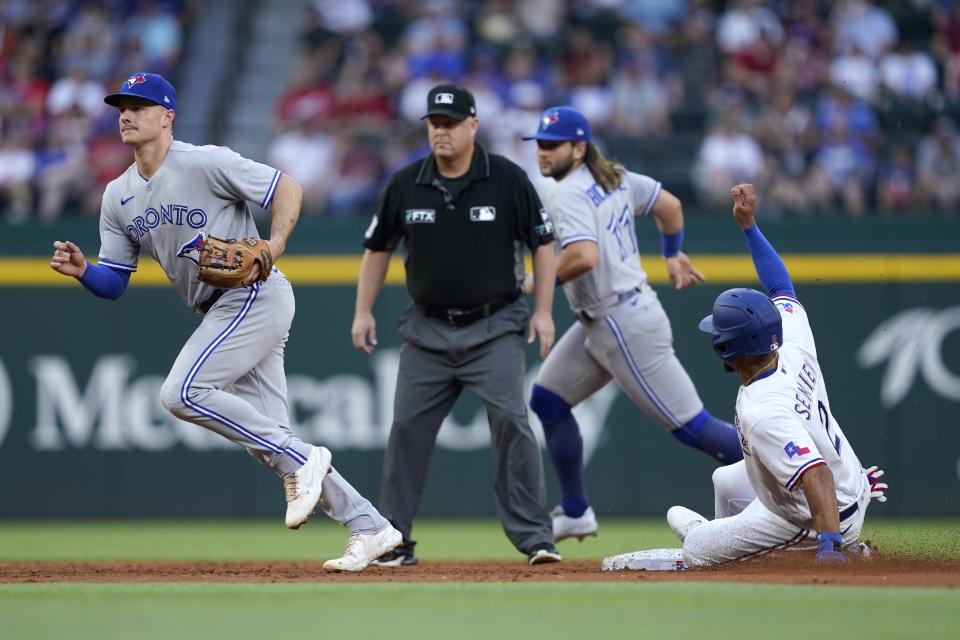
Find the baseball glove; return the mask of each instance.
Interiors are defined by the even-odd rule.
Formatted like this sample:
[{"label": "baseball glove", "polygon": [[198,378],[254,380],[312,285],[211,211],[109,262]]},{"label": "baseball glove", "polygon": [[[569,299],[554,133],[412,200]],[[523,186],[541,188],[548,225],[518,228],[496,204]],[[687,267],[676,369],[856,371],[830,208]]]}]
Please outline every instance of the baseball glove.
[{"label": "baseball glove", "polygon": [[273,258],[269,247],[264,240],[251,237],[238,240],[234,239],[223,239],[208,235],[199,249],[199,268],[198,279],[218,288],[233,288],[239,286],[251,273],[255,264],[260,265],[259,281],[265,281],[271,272],[273,265]]}]

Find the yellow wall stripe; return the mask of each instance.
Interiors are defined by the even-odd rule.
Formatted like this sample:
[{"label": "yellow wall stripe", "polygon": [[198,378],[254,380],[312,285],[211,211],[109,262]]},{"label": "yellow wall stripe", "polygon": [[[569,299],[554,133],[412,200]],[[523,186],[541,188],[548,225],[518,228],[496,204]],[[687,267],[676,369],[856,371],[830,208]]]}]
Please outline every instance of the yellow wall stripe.
[{"label": "yellow wall stripe", "polygon": [[[794,282],[801,283],[960,282],[960,254],[787,254],[783,256]],[[282,257],[278,265],[296,285],[355,285],[361,259],[355,255],[291,255]],[[0,287],[53,287],[74,286],[70,279],[51,271],[48,258],[0,258]],[[748,284],[757,280],[749,255],[707,255],[692,256],[696,266],[706,277],[709,283],[727,285]],[[159,266],[151,259],[145,258],[132,278],[132,286],[167,286],[167,280]],[[667,283],[667,273],[662,259],[655,255],[643,255],[643,263],[652,284]],[[401,257],[393,257],[386,283],[396,285],[404,283],[404,270]]]}]

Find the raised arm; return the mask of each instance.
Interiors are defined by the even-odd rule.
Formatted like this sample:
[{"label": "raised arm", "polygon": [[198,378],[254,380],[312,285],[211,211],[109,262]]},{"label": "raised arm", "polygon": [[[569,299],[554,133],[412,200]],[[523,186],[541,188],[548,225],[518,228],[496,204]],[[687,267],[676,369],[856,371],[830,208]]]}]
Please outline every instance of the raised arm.
[{"label": "raised arm", "polygon": [[792,281],[784,263],[776,251],[759,230],[755,219],[756,197],[753,185],[745,182],[730,189],[733,200],[733,216],[744,232],[747,239],[748,247],[759,279],[770,298],[780,295],[796,297]]}]

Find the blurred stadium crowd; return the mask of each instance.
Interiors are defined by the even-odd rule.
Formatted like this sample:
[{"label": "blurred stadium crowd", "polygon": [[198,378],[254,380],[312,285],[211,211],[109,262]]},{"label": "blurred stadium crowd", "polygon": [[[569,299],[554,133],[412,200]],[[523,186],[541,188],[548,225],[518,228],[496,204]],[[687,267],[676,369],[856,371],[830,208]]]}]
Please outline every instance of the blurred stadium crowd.
[{"label": "blurred stadium crowd", "polygon": [[32,215],[49,221],[68,211],[98,214],[103,187],[132,163],[132,152],[119,142],[116,112],[103,104],[103,96],[115,90],[132,70],[145,69],[174,74],[180,57],[186,16],[184,2],[175,0],[144,2],[133,0],[100,0],[92,3],[75,0],[0,0],[0,210],[5,210],[8,222],[19,222]]},{"label": "blurred stadium crowd", "polygon": [[[570,103],[589,117],[600,145],[635,170],[653,175],[685,200],[688,210],[726,207],[728,185],[751,180],[767,197],[766,208],[787,217],[841,212],[852,217],[901,215],[953,215],[960,201],[960,135],[955,124],[960,110],[960,1],[680,0],[316,0],[306,3],[298,58],[289,62],[289,86],[276,102],[270,142],[261,159],[294,176],[305,188],[307,212],[327,216],[368,215],[388,174],[428,151],[421,117],[428,88],[440,81],[455,80],[470,88],[477,98],[482,143],[526,167],[538,188],[549,188],[536,169],[534,148],[518,136],[534,129],[543,107]],[[134,70],[160,71],[176,82],[185,31],[202,3],[179,1],[0,0],[0,207],[11,221],[34,215],[50,220],[65,210],[97,213],[101,188],[132,160],[116,136],[115,116],[99,99]]]}]

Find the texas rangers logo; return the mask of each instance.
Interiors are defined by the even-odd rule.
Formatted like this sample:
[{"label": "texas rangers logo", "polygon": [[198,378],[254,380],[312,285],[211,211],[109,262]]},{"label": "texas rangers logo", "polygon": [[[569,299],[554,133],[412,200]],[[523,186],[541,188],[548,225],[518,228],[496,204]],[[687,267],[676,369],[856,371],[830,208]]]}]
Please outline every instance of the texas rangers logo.
[{"label": "texas rangers logo", "polygon": [[181,246],[177,254],[177,257],[182,257],[192,261],[199,266],[200,253],[205,241],[205,232],[201,231],[192,239]]},{"label": "texas rangers logo", "polygon": [[793,304],[789,302],[783,302],[776,305],[783,309],[786,313],[793,314],[794,310]]},{"label": "texas rangers logo", "polygon": [[786,452],[788,456],[791,460],[795,456],[802,456],[810,453],[810,449],[806,447],[801,446],[797,446],[792,440],[784,447],[785,454]]},{"label": "texas rangers logo", "polygon": [[146,82],[146,78],[145,74],[137,74],[130,77],[127,81],[128,88],[132,88],[134,86],[138,84]]},{"label": "texas rangers logo", "polygon": [[557,123],[559,120],[559,112],[553,112],[546,115],[542,118],[542,127],[546,128],[553,124]]}]

